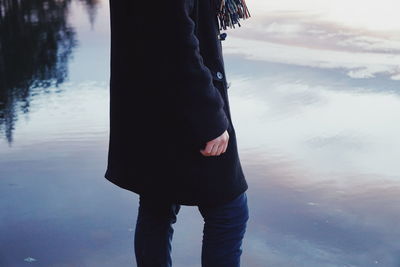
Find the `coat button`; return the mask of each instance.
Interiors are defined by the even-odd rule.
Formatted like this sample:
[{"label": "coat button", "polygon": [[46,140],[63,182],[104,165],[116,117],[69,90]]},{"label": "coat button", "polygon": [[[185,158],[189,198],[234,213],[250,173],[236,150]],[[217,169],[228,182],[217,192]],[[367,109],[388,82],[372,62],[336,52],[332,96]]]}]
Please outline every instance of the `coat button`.
[{"label": "coat button", "polygon": [[218,79],[222,79],[223,78],[223,74],[222,73],[218,71],[216,74]]},{"label": "coat button", "polygon": [[221,33],[223,34],[219,34],[218,37],[220,40],[225,40],[227,36],[227,33]]}]

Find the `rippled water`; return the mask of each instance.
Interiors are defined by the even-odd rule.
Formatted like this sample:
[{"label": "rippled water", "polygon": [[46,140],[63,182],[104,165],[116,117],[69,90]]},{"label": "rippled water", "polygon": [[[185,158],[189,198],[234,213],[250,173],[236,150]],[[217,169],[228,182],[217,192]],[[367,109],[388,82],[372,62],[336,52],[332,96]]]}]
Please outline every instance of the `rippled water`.
[{"label": "rippled water", "polygon": [[[228,38],[223,42],[232,116],[236,131],[242,164],[249,183],[248,197],[251,216],[244,245],[243,266],[322,266],[400,266],[400,231],[397,226],[400,218],[400,125],[400,24],[391,18],[399,3],[388,0],[380,1],[379,11],[376,4],[352,0],[346,9],[343,1],[334,2],[321,1],[317,6],[306,0],[296,2],[289,0],[268,3],[260,0],[247,4],[254,9],[253,17],[236,30],[227,30]],[[137,195],[114,186],[104,178],[108,140],[108,115],[109,33],[107,1],[83,0],[13,2],[0,0],[0,166],[0,266],[134,266],[133,234],[137,210]],[[183,206],[175,227],[173,254],[175,267],[200,266],[202,219],[196,208]],[[351,6],[355,15],[352,21],[347,15]],[[371,23],[372,18],[380,23]]]}]

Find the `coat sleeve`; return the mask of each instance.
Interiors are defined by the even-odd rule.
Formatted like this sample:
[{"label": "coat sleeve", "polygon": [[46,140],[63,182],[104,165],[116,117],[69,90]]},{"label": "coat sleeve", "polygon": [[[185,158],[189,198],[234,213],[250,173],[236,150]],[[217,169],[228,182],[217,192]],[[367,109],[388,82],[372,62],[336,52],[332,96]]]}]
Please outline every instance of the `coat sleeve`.
[{"label": "coat sleeve", "polygon": [[195,23],[193,19],[193,13],[195,0],[172,0],[168,1],[162,0],[170,5],[164,8],[168,16],[160,15],[159,19],[163,19],[168,34],[165,39],[164,45],[173,45],[175,53],[165,55],[174,57],[169,59],[175,63],[174,66],[177,77],[177,85],[174,91],[177,100],[179,99],[178,107],[178,112],[182,118],[183,123],[187,124],[191,130],[191,133],[195,139],[196,143],[203,144],[221,135],[228,127],[230,123],[224,110],[224,101],[218,89],[214,86],[212,74],[209,68],[205,66],[203,59],[200,53],[199,41],[195,34]]}]

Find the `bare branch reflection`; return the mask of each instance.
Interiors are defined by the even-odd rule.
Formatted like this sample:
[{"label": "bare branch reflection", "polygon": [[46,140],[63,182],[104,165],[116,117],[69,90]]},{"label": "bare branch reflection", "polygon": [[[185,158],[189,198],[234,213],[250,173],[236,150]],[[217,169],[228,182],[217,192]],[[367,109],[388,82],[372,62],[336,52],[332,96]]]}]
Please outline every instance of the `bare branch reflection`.
[{"label": "bare branch reflection", "polygon": [[[23,0],[19,1],[7,0],[0,0],[0,136],[6,138],[10,145],[13,139],[13,133],[19,113],[29,113],[31,98],[39,92],[48,93],[51,88],[56,88],[68,78],[68,62],[77,43],[75,30],[68,24],[67,17],[71,0]],[[82,0],[87,7],[90,20],[94,22],[97,0]]]}]

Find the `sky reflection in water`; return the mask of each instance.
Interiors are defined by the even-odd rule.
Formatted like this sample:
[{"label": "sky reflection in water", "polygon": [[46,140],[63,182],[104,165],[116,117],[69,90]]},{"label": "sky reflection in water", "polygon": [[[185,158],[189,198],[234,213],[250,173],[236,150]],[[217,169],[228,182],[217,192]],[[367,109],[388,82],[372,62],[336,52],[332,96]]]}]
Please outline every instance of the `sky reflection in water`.
[{"label": "sky reflection in water", "polygon": [[[253,1],[253,18],[243,23],[243,27],[228,32],[227,40],[223,42],[227,77],[231,84],[228,92],[243,165],[249,184],[248,194],[251,216],[244,245],[243,266],[400,266],[399,230],[400,170],[397,160],[400,156],[399,126],[400,94],[400,25],[389,16],[398,4],[389,0],[380,2],[380,12],[373,12],[374,4],[362,6],[352,21],[346,16],[340,3],[322,1],[317,6],[306,0],[295,2],[286,0],[272,3]],[[31,83],[35,81],[53,81],[55,76],[38,77],[31,69],[1,89],[0,188],[0,266],[20,266],[28,264],[39,266],[133,266],[133,233],[137,210],[137,196],[114,186],[104,179],[108,136],[108,90],[109,34],[107,1],[66,1],[68,8],[59,10],[63,29],[68,29],[70,49],[67,61],[53,61],[54,70],[62,79],[47,86]],[[183,207],[176,222],[173,253],[175,266],[200,266],[202,219],[195,207]],[[384,17],[387,23],[369,23],[364,17],[368,15],[375,18]],[[31,66],[39,67],[42,62],[33,62]],[[14,70],[22,68],[22,63],[17,63]],[[353,1],[348,5],[356,6],[360,1]],[[25,262],[29,256],[37,261]],[[21,77],[33,79],[24,83]],[[31,45],[32,51],[41,51]],[[62,49],[54,53],[61,56]]]}]

